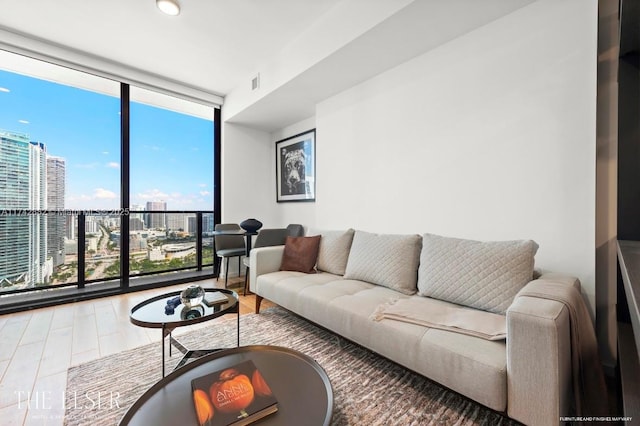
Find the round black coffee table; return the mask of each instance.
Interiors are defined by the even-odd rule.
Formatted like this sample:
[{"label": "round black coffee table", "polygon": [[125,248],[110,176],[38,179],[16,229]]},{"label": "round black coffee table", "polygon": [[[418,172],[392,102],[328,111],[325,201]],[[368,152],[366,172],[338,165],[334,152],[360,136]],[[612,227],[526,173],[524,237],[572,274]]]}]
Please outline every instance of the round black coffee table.
[{"label": "round black coffee table", "polygon": [[217,292],[224,294],[228,300],[210,307],[203,303],[192,308],[187,308],[181,304],[171,312],[165,310],[168,301],[180,295],[180,291],[168,293],[150,298],[138,304],[131,309],[130,318],[131,323],[142,327],[162,329],[162,376],[165,377],[165,338],[169,335],[169,355],[171,355],[171,347],[175,346],[184,356],[174,369],[181,367],[191,358],[197,358],[221,349],[200,349],[192,350],[188,349],[172,336],[171,332],[178,327],[187,326],[206,321],[231,313],[237,313],[237,346],[239,346],[239,317],[240,319],[238,296],[234,291],[223,289],[205,289],[206,294]]},{"label": "round black coffee table", "polygon": [[272,391],[277,401],[278,411],[260,420],[260,425],[326,425],[330,424],[333,408],[333,393],[329,379],[322,367],[310,357],[292,349],[274,346],[247,346],[225,350],[205,356],[171,373],[154,385],[131,406],[121,421],[120,425],[160,426],[191,425],[198,424],[192,396],[191,380],[230,367],[244,361],[251,360],[262,374]]}]

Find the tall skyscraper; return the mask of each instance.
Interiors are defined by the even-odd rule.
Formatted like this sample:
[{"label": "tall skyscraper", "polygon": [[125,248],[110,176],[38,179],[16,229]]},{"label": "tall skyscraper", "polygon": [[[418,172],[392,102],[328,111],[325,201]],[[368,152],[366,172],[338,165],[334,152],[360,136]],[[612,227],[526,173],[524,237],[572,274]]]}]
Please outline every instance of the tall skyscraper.
[{"label": "tall skyscraper", "polygon": [[85,233],[88,234],[98,234],[100,233],[100,229],[99,222],[100,220],[98,216],[94,216],[88,215],[85,218]]},{"label": "tall skyscraper", "polygon": [[195,216],[189,216],[187,219],[187,227],[186,231],[190,233],[191,234],[195,234],[197,230],[197,217]]},{"label": "tall skyscraper", "polygon": [[65,231],[67,240],[75,241],[77,237],[77,225],[78,221],[76,215],[66,215],[65,218]]},{"label": "tall skyscraper", "polygon": [[144,211],[144,207],[140,205],[136,204],[131,204],[129,214],[130,227],[130,231],[138,231],[144,229],[144,213],[141,213]]},{"label": "tall skyscraper", "polygon": [[47,170],[46,174],[47,188],[47,209],[58,213],[50,213],[47,217],[47,256],[53,259],[53,266],[58,266],[64,263],[65,253],[65,248],[64,244],[66,219],[63,215],[65,195],[65,177],[66,163],[64,158],[51,156],[47,156]]},{"label": "tall skyscraper", "polygon": [[187,222],[187,218],[194,215],[182,213],[174,213],[172,214],[167,214],[166,216],[167,230],[174,231],[186,231],[188,226]]},{"label": "tall skyscraper", "polygon": [[205,233],[210,233],[214,231],[215,226],[214,219],[214,215],[210,213],[203,213],[202,220],[202,232]]},{"label": "tall skyscraper", "polygon": [[50,272],[46,264],[46,255],[47,235],[45,215],[28,213],[24,210],[46,210],[46,149],[44,144],[30,141],[28,135],[0,130],[0,209],[5,209],[10,214],[0,215],[0,250],[3,254],[0,258],[0,284],[5,285],[17,285],[23,287],[31,287],[46,280]]},{"label": "tall skyscraper", "polygon": [[[152,213],[145,213],[145,224],[148,229],[155,229],[157,228],[166,229],[166,214]],[[167,206],[166,202],[162,201],[154,201],[152,202],[146,202],[146,211],[152,212],[155,211],[167,211]]]}]

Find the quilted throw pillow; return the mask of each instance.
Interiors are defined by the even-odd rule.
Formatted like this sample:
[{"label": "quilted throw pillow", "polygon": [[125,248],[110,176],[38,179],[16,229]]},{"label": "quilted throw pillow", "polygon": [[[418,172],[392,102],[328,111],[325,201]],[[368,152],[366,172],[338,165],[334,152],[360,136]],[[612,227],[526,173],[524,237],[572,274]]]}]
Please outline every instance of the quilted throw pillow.
[{"label": "quilted throw pillow", "polygon": [[355,232],[352,228],[345,231],[324,231],[320,232],[321,236],[317,264],[317,270],[323,271],[338,275],[344,275],[346,268],[350,250]]},{"label": "quilted throw pillow", "polygon": [[281,263],[280,270],[285,271],[295,271],[307,273],[315,273],[315,267],[318,255],[320,236],[306,237],[292,237],[286,236],[285,245]]},{"label": "quilted throw pillow", "polygon": [[375,234],[356,230],[352,243],[344,278],[359,280],[387,287],[408,295],[416,294],[417,276],[421,243],[421,236],[415,235]]},{"label": "quilted throw pillow", "polygon": [[445,237],[431,234],[424,234],[418,274],[418,294],[494,313],[504,314],[512,302],[517,292],[533,278],[534,258],[539,246],[532,240],[484,242]]}]

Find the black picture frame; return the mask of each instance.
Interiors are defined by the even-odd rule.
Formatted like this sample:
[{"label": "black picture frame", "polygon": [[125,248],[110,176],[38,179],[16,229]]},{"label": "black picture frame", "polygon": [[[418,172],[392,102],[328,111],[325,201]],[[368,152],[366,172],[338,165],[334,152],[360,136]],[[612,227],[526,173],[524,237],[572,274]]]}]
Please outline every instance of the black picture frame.
[{"label": "black picture frame", "polygon": [[277,202],[288,202],[315,201],[316,195],[316,178],[315,147],[316,133],[315,128],[276,142],[276,190]]}]

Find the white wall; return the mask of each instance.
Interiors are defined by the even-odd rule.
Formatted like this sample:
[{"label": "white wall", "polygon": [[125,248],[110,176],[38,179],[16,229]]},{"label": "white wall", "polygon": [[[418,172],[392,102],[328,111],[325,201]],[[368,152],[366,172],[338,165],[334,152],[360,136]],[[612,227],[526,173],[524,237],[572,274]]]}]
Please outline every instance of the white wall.
[{"label": "white wall", "polygon": [[[274,192],[266,198],[265,215],[281,223],[300,222],[307,226],[325,228],[354,228],[378,232],[415,233],[431,232],[452,236],[485,240],[532,238],[541,246],[536,257],[538,267],[577,275],[581,280],[593,312],[595,289],[595,213],[597,0],[541,0],[454,40],[374,78],[319,103],[316,108],[317,202],[276,204]],[[269,191],[274,191],[274,155],[269,145],[266,166],[255,167],[253,180],[265,179]],[[271,135],[270,146],[275,140],[305,129],[284,129]]]},{"label": "white wall", "polygon": [[266,226],[276,221],[276,213],[272,205],[275,201],[275,178],[268,179],[272,169],[271,164],[267,160],[270,156],[273,147],[268,133],[256,130],[243,126],[228,123],[224,123],[222,131],[222,222],[238,223],[248,218],[255,218],[263,222]]},{"label": "white wall", "polygon": [[[271,174],[271,167],[266,160],[269,156],[272,146],[269,134],[240,125],[225,123],[223,117],[222,138],[222,204],[221,219],[222,223],[239,223],[248,218],[255,218],[263,222],[265,227],[272,227],[271,224],[276,223],[276,213],[271,203],[275,198],[270,195],[275,193],[275,181],[265,178]],[[237,276],[239,258],[231,258],[229,262],[229,277]],[[224,276],[225,268],[221,266],[221,277]],[[245,268],[241,265],[241,275]]]},{"label": "white wall", "polygon": [[[304,212],[311,221],[305,225],[323,228],[354,228],[378,232],[417,233],[429,232],[483,240],[531,238],[541,245],[536,258],[538,267],[579,275],[592,307],[595,290],[595,132],[597,3],[593,0],[542,0],[459,38],[317,105],[317,200],[314,213]],[[292,215],[297,206],[274,206],[284,216]]]}]

